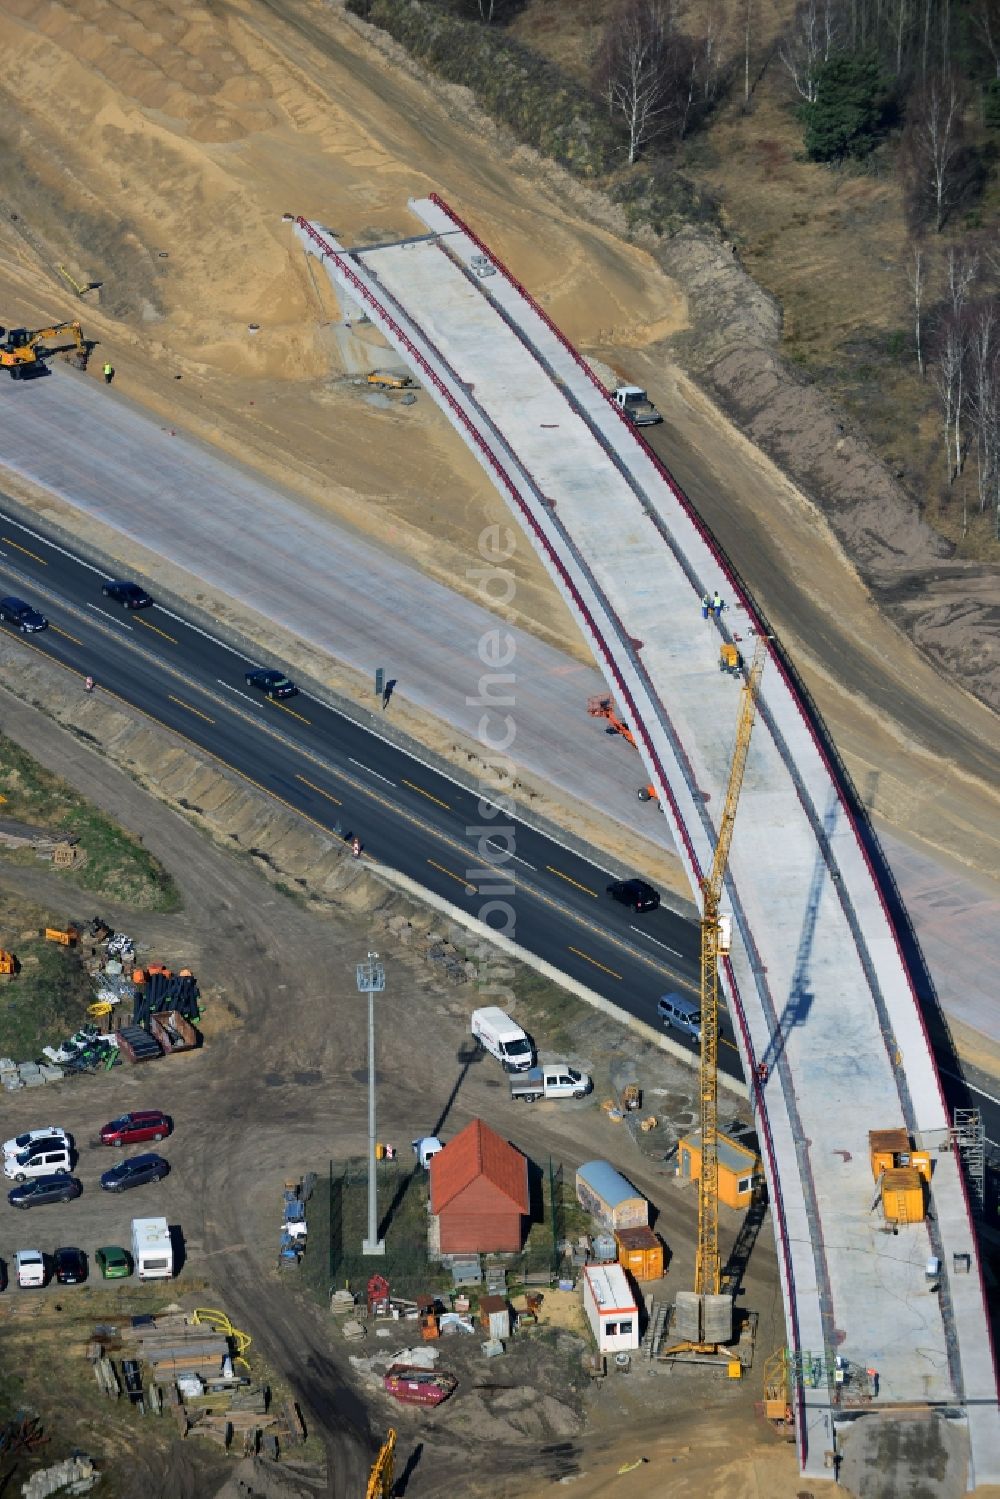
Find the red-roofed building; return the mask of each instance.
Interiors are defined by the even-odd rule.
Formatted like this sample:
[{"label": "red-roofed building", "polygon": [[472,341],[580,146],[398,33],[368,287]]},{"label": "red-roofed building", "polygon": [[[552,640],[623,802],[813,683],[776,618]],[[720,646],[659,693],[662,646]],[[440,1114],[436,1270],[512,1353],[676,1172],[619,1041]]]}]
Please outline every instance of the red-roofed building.
[{"label": "red-roofed building", "polygon": [[521,1250],[529,1212],[528,1159],[479,1119],[473,1121],[430,1160],[431,1211],[439,1218],[441,1253],[516,1252]]}]

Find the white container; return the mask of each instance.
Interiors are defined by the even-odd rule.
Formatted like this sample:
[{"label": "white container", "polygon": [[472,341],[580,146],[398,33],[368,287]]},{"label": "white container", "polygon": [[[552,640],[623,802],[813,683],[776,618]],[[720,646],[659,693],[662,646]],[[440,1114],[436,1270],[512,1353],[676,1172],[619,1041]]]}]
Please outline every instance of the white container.
[{"label": "white container", "polygon": [[585,1266],[582,1272],[584,1309],[594,1335],[599,1352],[607,1354],[633,1351],[639,1348],[639,1311],[624,1271],[619,1264]]}]

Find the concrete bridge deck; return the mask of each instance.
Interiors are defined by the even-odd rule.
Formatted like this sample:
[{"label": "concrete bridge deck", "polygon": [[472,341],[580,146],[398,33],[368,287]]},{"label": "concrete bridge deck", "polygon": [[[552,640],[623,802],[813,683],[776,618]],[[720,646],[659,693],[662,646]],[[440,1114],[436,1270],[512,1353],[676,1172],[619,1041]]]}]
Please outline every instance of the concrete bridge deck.
[{"label": "concrete bridge deck", "polygon": [[[767,1068],[754,1098],[779,1247],[789,1347],[811,1373],[797,1388],[796,1411],[802,1468],[816,1478],[834,1475],[823,1463],[858,1392],[835,1383],[834,1357],[879,1373],[878,1408],[915,1402],[963,1415],[968,1424],[971,1481],[1000,1480],[996,1381],[977,1251],[960,1164],[948,1147],[949,1121],[913,985],[889,916],[882,881],[836,764],[777,652],[770,650],[733,843],[726,897],[734,919],[733,953],[723,977],[749,1077]],[[738,685],[718,669],[720,643],[732,638],[748,656],[753,646],[755,612],[687,503],[578,356],[495,258],[437,199],[411,204],[431,236],[347,254],[323,228],[300,220],[298,231],[340,291],[365,311],[440,404],[508,501],[591,640],[596,659],[632,727],[693,886],[710,863],[735,731]],[[874,1210],[867,1131],[901,1126],[934,1156],[930,1215],[892,1235]],[[701,620],[699,597],[717,588],[729,604],[721,623]],[[924,1268],[931,1256],[941,1260],[940,1290],[928,1291]]]}]

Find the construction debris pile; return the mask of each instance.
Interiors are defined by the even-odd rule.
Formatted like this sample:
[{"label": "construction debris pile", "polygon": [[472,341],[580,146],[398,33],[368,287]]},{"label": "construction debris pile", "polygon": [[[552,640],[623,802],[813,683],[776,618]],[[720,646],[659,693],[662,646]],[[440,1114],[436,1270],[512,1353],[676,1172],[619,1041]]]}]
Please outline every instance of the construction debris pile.
[{"label": "construction debris pile", "polygon": [[21,1492],[23,1499],[46,1499],[51,1494],[78,1495],[91,1491],[99,1481],[100,1475],[92,1459],[85,1455],[78,1453],[45,1469],[37,1471],[22,1485]]},{"label": "construction debris pile", "polygon": [[276,1460],[284,1449],[298,1447],[306,1438],[298,1407],[290,1399],[277,1409],[268,1386],[253,1380],[245,1355],[251,1340],[232,1325],[225,1313],[204,1308],[189,1314],[173,1309],[159,1315],[138,1317],[123,1326],[97,1326],[87,1350],[100,1390],[110,1398],[119,1399],[124,1394],[142,1415],[171,1416],[183,1438],[191,1434],[205,1437],[236,1456],[262,1455]]},{"label": "construction debris pile", "polygon": [[299,1181],[286,1181],[283,1190],[283,1210],[280,1234],[278,1262],[279,1269],[298,1268],[305,1253],[307,1242],[307,1230],[306,1207],[315,1185],[316,1178],[314,1173],[308,1173]]},{"label": "construction debris pile", "polygon": [[[67,948],[79,948],[82,964],[94,981],[95,999],[88,1007],[89,1022],[57,1046],[44,1046],[41,1059],[20,1062],[0,1057],[0,1084],[7,1092],[57,1081],[68,1075],[107,1070],[125,1060],[133,1063],[196,1048],[200,1039],[193,1023],[201,1016],[198,984],[190,970],[183,969],[176,975],[159,963],[135,968],[135,945],[126,933],[116,933],[97,915],[90,922],[44,929],[45,940]],[[131,1008],[131,1024],[122,1025],[119,1021],[127,1006]],[[10,954],[9,974],[16,981],[18,965]],[[103,1034],[96,1022],[104,1020],[108,1028]]]},{"label": "construction debris pile", "polygon": [[457,948],[441,934],[435,932],[419,933],[410,920],[404,916],[397,914],[388,917],[385,923],[386,929],[399,941],[405,945],[414,942],[426,960],[437,967],[449,981],[459,984],[475,979],[477,972],[475,964],[465,959]]}]

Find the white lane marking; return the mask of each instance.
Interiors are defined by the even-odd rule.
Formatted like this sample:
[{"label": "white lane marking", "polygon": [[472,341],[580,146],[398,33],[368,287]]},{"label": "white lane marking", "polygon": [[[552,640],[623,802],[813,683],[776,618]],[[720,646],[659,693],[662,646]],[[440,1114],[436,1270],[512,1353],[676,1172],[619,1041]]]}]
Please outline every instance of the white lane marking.
[{"label": "white lane marking", "polygon": [[0,550],[0,557],[5,558],[3,559],[8,559],[8,553],[4,552],[5,551]]},{"label": "white lane marking", "polygon": [[389,778],[375,771],[360,761],[352,757],[348,757],[349,761],[360,769],[391,786],[395,786],[396,783]]},{"label": "white lane marking", "polygon": [[[524,867],[537,873],[537,867],[526,860],[507,849],[506,845],[502,845],[497,851],[503,854]],[[495,847],[495,840],[492,838],[485,840],[488,847]]]},{"label": "white lane marking", "polygon": [[173,620],[225,650],[251,665],[255,664],[252,659],[212,634],[161,604],[154,603],[153,607],[166,615]]},{"label": "white lane marking", "polygon": [[685,957],[686,955],[680,951],[671,947],[658,939],[652,937],[640,927],[630,924],[630,929],[642,936],[650,942],[678,957]]},{"label": "white lane marking", "polygon": [[221,679],[216,679],[219,684],[227,690],[255,707],[262,706],[259,700],[239,690]]},{"label": "white lane marking", "polygon": [[971,1091],[988,1100],[994,1104],[1000,1106],[1000,1099],[987,1092],[984,1088],[978,1087],[966,1078],[947,1069],[943,1068],[938,1068],[942,1075],[950,1077],[962,1083]]},{"label": "white lane marking", "polygon": [[87,602],[86,606],[119,626],[131,631],[133,627],[124,620],[110,613],[91,602]]},{"label": "white lane marking", "polygon": [[39,542],[84,567],[102,578],[108,578],[108,573],[92,564],[38,532],[18,521],[4,512],[0,512],[7,523],[18,528]]}]

